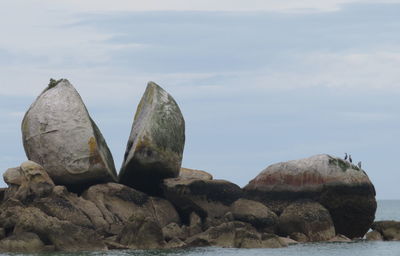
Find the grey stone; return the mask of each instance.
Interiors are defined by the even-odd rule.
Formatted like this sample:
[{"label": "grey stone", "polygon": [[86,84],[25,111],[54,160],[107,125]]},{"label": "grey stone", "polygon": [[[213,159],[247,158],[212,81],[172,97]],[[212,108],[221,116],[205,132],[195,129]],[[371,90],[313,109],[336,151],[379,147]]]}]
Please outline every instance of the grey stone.
[{"label": "grey stone", "polygon": [[290,235],[293,233],[302,233],[307,236],[309,241],[313,242],[318,241],[327,241],[331,239],[335,236],[335,229],[330,215],[328,211],[323,206],[318,203],[309,201],[298,201],[288,206],[279,217],[279,232],[285,236]]},{"label": "grey stone", "polygon": [[240,199],[236,201],[231,205],[231,210],[235,220],[251,223],[255,227],[260,230],[266,231],[267,230],[273,233],[275,230],[275,226],[277,225],[278,219],[277,215],[269,209],[263,204],[259,202],[245,199]]},{"label": "grey stone", "polygon": [[242,190],[237,185],[225,180],[203,180],[195,179],[189,180],[178,178],[173,179],[165,179],[163,185],[163,193],[165,198],[174,204],[178,211],[182,214],[183,218],[188,218],[191,212],[196,212],[202,219],[206,219],[207,217],[214,218],[222,218],[226,213],[230,211],[230,205],[242,196]]},{"label": "grey stone", "polygon": [[127,185],[151,195],[156,195],[160,194],[160,185],[163,179],[168,178],[178,177],[181,166],[182,159],[185,140],[185,123],[181,112],[175,100],[164,90],[159,86],[153,82],[149,82],[145,92],[138,106],[129,138],[123,162],[119,176],[120,183]]},{"label": "grey stone", "polygon": [[137,212],[132,215],[129,219],[129,221],[124,227],[122,231],[117,238],[117,242],[127,246],[132,249],[157,249],[162,248],[166,245],[161,227],[151,218],[145,216],[144,214]]},{"label": "grey stone", "polygon": [[98,128],[90,116],[80,96],[73,86],[65,78],[58,81],[52,81],[49,85],[39,96],[26,113],[22,123],[22,130],[23,142],[26,154],[29,159],[38,163],[43,166],[56,184],[66,185],[70,189],[75,190],[81,190],[83,186],[94,184],[101,182],[116,181],[117,177],[112,156],[102,135]]},{"label": "grey stone", "polygon": [[14,234],[0,241],[0,251],[11,252],[28,252],[30,253],[35,252],[39,252],[44,251],[44,243],[40,240],[39,236],[34,233],[26,232],[22,232],[18,234]]},{"label": "grey stone", "polygon": [[265,169],[244,188],[244,197],[261,202],[277,214],[280,215],[285,208],[292,203],[298,200],[310,199],[318,202],[326,208],[331,215],[337,233],[342,234],[350,238],[363,237],[373,222],[377,205],[375,197],[375,189],[368,176],[365,171],[357,166],[350,163],[339,158],[324,154],[302,159],[274,164]]},{"label": "grey stone", "polygon": [[186,168],[181,168],[180,171],[179,178],[184,179],[188,179],[188,180],[192,179],[211,180],[213,179],[213,176],[211,174],[201,170],[190,169]]},{"label": "grey stone", "polygon": [[375,231],[379,232],[382,236],[384,240],[393,241],[400,241],[400,222],[398,221],[375,221],[371,227],[372,230]]}]

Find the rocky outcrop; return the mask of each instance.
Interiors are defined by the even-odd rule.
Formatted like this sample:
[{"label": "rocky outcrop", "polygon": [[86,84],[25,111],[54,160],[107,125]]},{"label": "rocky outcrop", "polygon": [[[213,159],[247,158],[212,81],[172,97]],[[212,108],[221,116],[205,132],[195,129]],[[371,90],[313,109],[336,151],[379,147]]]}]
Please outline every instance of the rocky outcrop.
[{"label": "rocky outcrop", "polygon": [[[55,186],[48,174],[41,166],[31,161],[27,161],[17,168],[10,169],[3,175],[10,187],[6,190],[5,197],[0,206],[0,229],[3,233],[0,242],[0,250],[11,251],[11,250],[24,251],[26,247],[40,251],[52,249],[59,251],[102,250],[108,248],[144,248],[148,246],[153,248],[150,243],[152,236],[148,231],[157,230],[157,236],[163,247],[165,243],[162,228],[172,223],[180,224],[180,218],[172,204],[164,199],[151,197],[139,191],[121,184],[111,183],[101,184],[92,186],[80,196],[70,192],[63,186]],[[35,234],[40,238],[31,240],[37,248],[29,247],[31,242],[20,238],[19,233],[30,232]],[[146,238],[149,242],[137,245],[133,237]],[[145,216],[142,224],[133,219],[132,214]],[[42,247],[38,241],[44,242]]]},{"label": "rocky outcrop", "polygon": [[78,191],[92,184],[103,182],[116,181],[117,177],[112,156],[102,135],[98,128],[90,116],[80,96],[73,86],[65,78],[58,81],[52,80],[49,85],[39,96],[26,113],[22,123],[22,130],[23,142],[26,154],[29,159],[43,166],[56,184],[62,185],[66,185],[69,189]]},{"label": "rocky outcrop", "polygon": [[133,213],[140,214],[151,218],[155,222],[162,227],[166,226],[170,223],[180,223],[179,215],[172,204],[164,199],[151,197],[139,191],[121,184],[111,183],[101,184],[90,187],[89,189],[82,194],[82,198],[94,203],[101,213],[109,228],[108,231],[113,234],[119,234]]},{"label": "rocky outcrop", "polygon": [[197,179],[189,180],[177,178],[175,179],[168,179],[164,180],[163,189],[163,194],[166,199],[173,203],[182,217],[188,222],[190,213],[195,212],[203,219],[208,217],[213,218],[222,218],[230,209],[230,205],[242,196],[242,190],[236,185],[224,180],[195,180]]},{"label": "rocky outcrop", "polygon": [[364,171],[356,166],[339,158],[337,158],[327,155],[318,155],[304,159],[275,164],[270,166],[264,170],[244,188],[246,198],[262,202],[272,210],[279,215],[290,204],[300,199],[310,199],[320,203],[328,210],[332,218],[337,233],[342,234],[350,238],[363,237],[368,230],[374,219],[376,209],[375,190],[373,185]]},{"label": "rocky outcrop", "polygon": [[279,231],[281,236],[290,236],[294,239],[297,235],[294,233],[300,233],[305,235],[307,239],[300,238],[304,243],[304,240],[311,242],[323,241],[327,241],[335,237],[335,231],[331,217],[328,211],[323,206],[318,203],[310,201],[298,201],[293,203],[284,209],[283,213],[279,217]]},{"label": "rocky outcrop", "polygon": [[287,244],[277,236],[272,234],[262,234],[256,231],[256,229],[249,224],[244,223],[235,221],[236,222],[231,222],[223,223],[217,226],[209,228],[209,229],[201,233],[189,238],[185,241],[188,246],[213,246],[231,248],[278,248],[287,246]]},{"label": "rocky outcrop", "polygon": [[128,142],[121,170],[119,176],[120,183],[127,185],[151,195],[160,195],[160,185],[163,179],[168,178],[178,177],[181,166],[185,139],[185,125],[183,116],[176,102],[168,93],[155,83],[149,82],[137,109]]},{"label": "rocky outcrop", "polygon": [[131,249],[157,249],[162,248],[166,245],[163,234],[162,230],[159,224],[155,222],[153,218],[149,217],[146,217],[143,213],[137,212],[130,217],[128,222],[118,236],[117,241],[122,244],[127,246]]},{"label": "rocky outcrop", "polygon": [[232,204],[230,209],[233,215],[233,219],[244,222],[249,223],[259,230],[270,233],[275,233],[275,228],[278,222],[278,218],[277,215],[260,202],[244,199],[239,199]]},{"label": "rocky outcrop", "polygon": [[0,251],[7,252],[30,252],[28,253],[37,252],[41,252],[46,250],[44,243],[40,240],[39,236],[34,233],[27,232],[23,232],[21,233],[12,235],[0,241]]},{"label": "rocky outcrop", "polygon": [[45,245],[50,245],[54,246],[55,250],[64,251],[102,250],[106,248],[102,241],[101,236],[91,229],[75,225],[68,221],[59,220],[58,218],[50,216],[45,213],[38,208],[21,204],[19,201],[15,201],[11,199],[2,204],[0,211],[0,226],[13,232],[9,235],[17,235],[23,232],[30,232],[38,235]]},{"label": "rocky outcrop", "polygon": [[[400,241],[400,222],[396,221],[377,221],[376,223],[375,221],[371,227],[372,230],[377,232],[382,236],[384,240],[391,241]],[[370,237],[372,237],[371,234]]]}]

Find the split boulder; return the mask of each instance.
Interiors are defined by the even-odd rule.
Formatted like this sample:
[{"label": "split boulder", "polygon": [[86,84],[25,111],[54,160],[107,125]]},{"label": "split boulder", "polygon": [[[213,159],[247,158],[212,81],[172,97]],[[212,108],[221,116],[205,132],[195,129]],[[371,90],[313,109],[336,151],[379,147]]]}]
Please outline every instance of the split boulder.
[{"label": "split boulder", "polygon": [[117,181],[117,176],[112,156],[104,139],[101,133],[89,114],[80,96],[73,86],[65,78],[58,81],[51,80],[49,86],[43,91],[25,114],[22,124],[22,130],[23,142],[26,154],[29,159],[43,166],[56,184],[65,185],[72,190],[80,190],[90,185],[102,182]]},{"label": "split boulder", "polygon": [[138,106],[129,138],[121,170],[119,176],[120,183],[127,185],[151,195],[159,195],[161,191],[160,186],[163,179],[178,177],[181,166],[185,139],[185,123],[181,112],[175,100],[164,90],[158,85],[153,82],[149,82],[145,92]]}]

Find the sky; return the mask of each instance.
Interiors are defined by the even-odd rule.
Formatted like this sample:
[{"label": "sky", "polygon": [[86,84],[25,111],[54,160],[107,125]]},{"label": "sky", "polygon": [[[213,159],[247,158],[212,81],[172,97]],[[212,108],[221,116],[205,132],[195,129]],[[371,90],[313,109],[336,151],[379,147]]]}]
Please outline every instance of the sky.
[{"label": "sky", "polygon": [[111,1],[45,0],[1,0],[0,8],[0,171],[20,165],[26,158],[23,148],[20,127],[23,115],[52,78],[67,78],[80,93],[90,113],[102,132],[111,150],[118,170],[121,165],[136,108],[148,81],[156,82],[171,94],[179,104],[186,122],[186,139],[183,166],[208,171],[217,179],[226,179],[243,187],[267,166],[279,162],[303,158],[322,153],[343,157],[345,152],[352,154],[354,162],[361,161],[376,189],[378,199],[400,199],[400,169],[395,161],[399,155],[400,105],[400,0],[325,0],[281,1],[259,0],[155,0],[141,1],[115,0]]}]

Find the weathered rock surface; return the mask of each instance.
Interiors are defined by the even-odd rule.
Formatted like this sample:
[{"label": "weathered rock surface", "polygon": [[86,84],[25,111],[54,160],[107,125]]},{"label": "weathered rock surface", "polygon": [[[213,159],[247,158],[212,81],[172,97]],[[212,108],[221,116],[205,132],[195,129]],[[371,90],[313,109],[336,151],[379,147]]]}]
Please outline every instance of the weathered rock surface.
[{"label": "weathered rock surface", "polygon": [[0,211],[0,225],[7,230],[12,230],[13,234],[18,234],[24,232],[31,232],[37,234],[46,245],[53,245],[56,250],[65,251],[101,250],[106,248],[100,236],[93,230],[75,225],[67,221],[63,221],[48,215],[37,208],[23,205],[19,202],[11,199],[2,204]]},{"label": "weathered rock surface", "polygon": [[39,96],[26,113],[22,123],[22,130],[23,142],[26,154],[29,159],[42,165],[56,184],[64,185],[73,190],[82,190],[82,187],[101,182],[117,181],[117,177],[112,156],[102,135],[98,128],[90,116],[80,96],[73,86],[65,79],[57,81],[52,80],[48,86]]},{"label": "weathered rock surface", "polygon": [[366,235],[366,240],[371,241],[382,241],[383,239],[383,237],[381,233],[377,231],[374,230],[369,232]]},{"label": "weathered rock surface", "polygon": [[176,178],[174,179],[168,179],[164,180],[163,191],[164,197],[175,205],[178,211],[183,218],[186,218],[186,222],[188,222],[188,218],[191,212],[196,212],[204,220],[206,217],[217,218],[223,217],[230,209],[230,205],[242,196],[242,190],[236,185],[224,180],[189,180]]},{"label": "weathered rock surface", "polygon": [[189,238],[185,241],[188,246],[214,246],[230,248],[278,248],[283,247],[288,245],[277,236],[272,234],[262,234],[258,232],[255,228],[248,224],[241,222],[233,221],[235,222],[231,222],[223,223],[216,227],[212,227],[201,233],[196,235]]},{"label": "weathered rock surface", "polygon": [[240,199],[236,201],[231,205],[231,211],[235,220],[249,223],[259,230],[266,231],[264,232],[274,233],[278,220],[278,218],[276,214],[270,210],[263,204],[259,202],[245,199]]},{"label": "weathered rock surface", "polygon": [[7,252],[40,252],[45,250],[45,246],[38,236],[36,234],[28,232],[23,232],[21,233],[12,235],[0,241],[0,251]]},{"label": "weathered rock surface", "polygon": [[208,180],[212,180],[213,178],[213,176],[211,174],[201,170],[190,169],[186,168],[182,168],[180,169],[179,178],[181,179],[185,179],[192,180],[190,179]]},{"label": "weathered rock surface", "polygon": [[121,184],[112,183],[100,184],[91,187],[81,195],[86,200],[93,202],[100,211],[104,219],[109,227],[108,231],[113,234],[118,234],[122,229],[134,212],[135,213],[141,213],[146,216],[151,218],[162,227],[166,226],[170,223],[180,223],[179,215],[172,204],[164,199],[151,197],[139,191]]},{"label": "weathered rock surface", "polygon": [[166,245],[163,234],[162,230],[159,224],[155,222],[153,218],[147,217],[143,214],[139,212],[132,215],[129,219],[129,221],[124,227],[121,233],[118,235],[117,240],[120,243],[127,246],[132,249],[157,249],[162,248]]},{"label": "weathered rock surface", "polygon": [[160,195],[160,185],[163,179],[178,177],[181,166],[185,139],[185,125],[183,116],[175,100],[165,91],[159,86],[153,82],[149,82],[137,109],[132,127],[119,177],[120,183],[127,185],[151,195]]},{"label": "weathered rock surface", "polygon": [[382,236],[384,240],[391,241],[400,241],[400,222],[396,221],[377,221],[376,223],[375,221],[371,227],[372,230],[375,231],[379,232]]},{"label": "weathered rock surface", "polygon": [[311,199],[320,203],[330,212],[337,233],[342,234],[350,238],[359,237],[363,237],[368,230],[374,219],[376,209],[375,190],[373,185],[364,171],[356,166],[340,159],[327,155],[317,155],[312,157],[304,159],[275,164],[270,166],[264,170],[244,188],[246,198],[262,202],[279,215],[288,205],[297,200],[302,199]]},{"label": "weathered rock surface", "polygon": [[49,195],[52,191],[54,184],[49,176],[42,166],[32,161],[26,161],[18,168],[13,168],[9,169],[5,172],[3,176],[5,181],[10,187],[5,193],[5,199],[12,198],[24,201],[27,200],[32,200],[32,198],[37,197],[39,198],[45,196]]},{"label": "weathered rock surface", "polygon": [[287,207],[279,217],[279,232],[284,236],[288,236],[294,233],[301,233],[307,236],[308,241],[312,242],[319,241],[327,241],[335,237],[335,231],[331,217],[328,211],[323,206],[318,203],[309,201],[297,201]]},{"label": "weathered rock surface", "polygon": [[[29,246],[22,242],[17,246],[14,241],[20,239],[19,233],[30,232],[36,234],[43,243],[37,250],[43,251],[52,248],[58,251],[102,250],[109,248],[157,248],[164,246],[165,242],[161,228],[171,223],[180,224],[180,218],[172,204],[164,199],[152,197],[134,189],[121,184],[111,183],[101,184],[92,186],[80,196],[70,192],[63,186],[55,186],[48,174],[41,166],[28,160],[18,168],[9,169],[4,176],[10,187],[6,191],[6,197],[0,205],[0,230],[3,234],[0,238],[0,242],[4,240],[3,247],[5,251],[12,250],[23,250]],[[141,223],[132,218],[132,213],[145,217]],[[148,239],[148,242],[137,245],[138,238]],[[156,247],[154,243],[155,236],[160,241]],[[38,240],[34,240],[36,246]],[[188,237],[184,235],[182,239]]]}]

